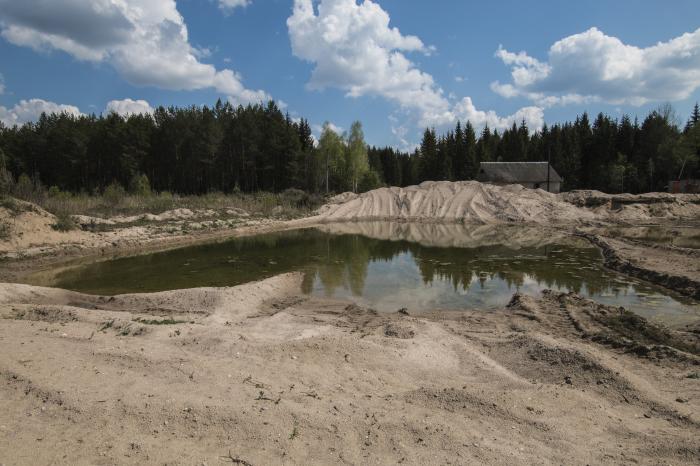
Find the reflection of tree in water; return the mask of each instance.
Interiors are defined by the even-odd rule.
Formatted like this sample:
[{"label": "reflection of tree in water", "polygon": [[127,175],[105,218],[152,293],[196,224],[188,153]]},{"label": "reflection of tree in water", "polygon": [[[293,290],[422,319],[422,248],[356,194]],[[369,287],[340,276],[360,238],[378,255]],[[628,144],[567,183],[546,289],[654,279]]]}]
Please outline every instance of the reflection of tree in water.
[{"label": "reflection of tree in water", "polygon": [[[605,275],[597,268],[583,269],[601,261],[597,250],[592,248],[583,249],[569,246],[549,246],[538,248],[521,248],[513,251],[505,246],[494,246],[474,248],[451,248],[425,247],[411,242],[377,240],[355,235],[324,236],[322,241],[314,241],[306,247],[315,251],[311,255],[322,258],[309,266],[304,281],[304,290],[310,293],[316,276],[329,296],[343,286],[357,296],[362,295],[370,262],[391,261],[399,255],[409,253],[415,261],[424,284],[429,285],[436,280],[449,281],[455,289],[467,290],[476,282],[483,288],[489,280],[499,279],[513,289],[522,288],[529,279],[546,288],[565,289],[580,292],[584,283],[589,293],[596,294],[613,291],[616,287],[614,279]],[[323,255],[318,250],[318,244],[323,244]]]},{"label": "reflection of tree in water", "polygon": [[542,286],[580,291],[584,282],[589,292],[596,294],[616,289],[614,279],[600,270],[600,253],[595,249],[558,245],[513,249],[503,246],[486,246],[471,248],[421,246],[415,242],[374,239],[354,234],[332,235],[313,229],[234,239],[227,242],[97,263],[68,271],[53,285],[84,291],[110,292],[153,291],[201,286],[230,286],[293,271],[304,271],[302,290],[310,294],[317,279],[329,296],[342,287],[357,296],[364,293],[370,264],[395,260],[402,253],[414,260],[424,284],[428,285],[437,280],[447,281],[457,290],[467,290],[475,283],[483,287],[491,280],[500,280],[512,288],[518,288],[533,280]]}]

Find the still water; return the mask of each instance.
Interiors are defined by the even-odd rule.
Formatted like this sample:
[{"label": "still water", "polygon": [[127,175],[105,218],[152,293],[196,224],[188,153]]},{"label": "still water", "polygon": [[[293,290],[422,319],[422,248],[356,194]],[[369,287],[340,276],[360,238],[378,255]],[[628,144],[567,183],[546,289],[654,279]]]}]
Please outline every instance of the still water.
[{"label": "still water", "polygon": [[316,229],[305,229],[242,238],[153,254],[94,263],[60,272],[50,285],[83,292],[106,295],[210,286],[219,287],[236,285],[299,270],[304,276],[301,292],[312,295],[349,299],[381,311],[477,308],[487,309],[504,306],[515,292],[537,295],[543,289],[578,292],[599,302],[628,308],[644,316],[673,321],[695,320],[700,314],[700,305],[661,288],[604,269],[600,251],[585,241],[555,233],[518,227],[467,227],[460,225],[433,225],[376,223],[331,225]]}]

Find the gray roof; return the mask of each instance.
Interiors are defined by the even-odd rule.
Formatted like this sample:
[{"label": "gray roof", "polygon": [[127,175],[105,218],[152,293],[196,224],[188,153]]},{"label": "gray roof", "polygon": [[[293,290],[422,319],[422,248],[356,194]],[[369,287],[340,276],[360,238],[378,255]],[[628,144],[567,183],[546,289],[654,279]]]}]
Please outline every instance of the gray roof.
[{"label": "gray roof", "polygon": [[[548,162],[481,162],[478,177],[478,181],[487,181],[501,183],[539,183],[547,181],[547,172]],[[549,173],[550,182],[562,182],[563,180],[559,174],[551,167]]]}]

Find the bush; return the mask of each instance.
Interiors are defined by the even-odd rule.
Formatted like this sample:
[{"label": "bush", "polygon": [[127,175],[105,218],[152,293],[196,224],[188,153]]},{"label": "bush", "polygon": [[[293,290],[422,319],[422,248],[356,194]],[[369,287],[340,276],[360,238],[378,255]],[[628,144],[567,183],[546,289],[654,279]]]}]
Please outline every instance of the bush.
[{"label": "bush", "polygon": [[0,240],[5,240],[9,239],[11,230],[11,226],[10,223],[4,220],[0,220]]},{"label": "bush", "polygon": [[76,229],[77,227],[70,214],[66,211],[62,211],[56,214],[56,222],[52,226],[53,230],[64,232],[70,231]]},{"label": "bush", "polygon": [[140,196],[146,197],[152,194],[150,183],[148,177],[144,174],[135,174],[131,179],[129,187],[130,193],[135,195]]},{"label": "bush", "polygon": [[20,175],[14,188],[14,193],[16,197],[25,200],[32,200],[34,197],[35,186],[31,179],[27,174],[24,173]]},{"label": "bush", "polygon": [[363,175],[360,180],[358,184],[358,192],[362,193],[376,189],[381,187],[382,183],[381,179],[379,175],[376,171],[372,170],[367,170]]},{"label": "bush", "polygon": [[12,193],[14,188],[14,180],[11,174],[4,166],[0,166],[0,196],[4,196],[8,195]]},{"label": "bush", "polygon": [[291,188],[284,191],[280,194],[280,201],[285,204],[299,208],[308,206],[310,198],[308,193],[298,189]]},{"label": "bush", "polygon": [[125,189],[121,185],[115,181],[106,188],[103,193],[103,197],[107,204],[112,207],[116,207],[122,203],[127,194]]}]

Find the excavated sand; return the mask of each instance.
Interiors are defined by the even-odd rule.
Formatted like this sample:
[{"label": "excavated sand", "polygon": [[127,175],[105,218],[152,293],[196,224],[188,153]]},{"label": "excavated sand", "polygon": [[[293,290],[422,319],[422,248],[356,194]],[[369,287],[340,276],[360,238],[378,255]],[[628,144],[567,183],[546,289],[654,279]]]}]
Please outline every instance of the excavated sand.
[{"label": "excavated sand", "polygon": [[[642,320],[629,327],[608,324],[622,311],[565,294],[546,293],[539,299],[517,296],[505,310],[379,314],[349,303],[299,295],[301,275],[291,274],[227,289],[209,288],[140,295],[101,297],[22,285],[0,284],[0,462],[7,465],[42,464],[170,464],[174,465],[361,464],[553,464],[698,464],[700,425],[697,374],[698,356],[632,336],[648,327]],[[698,348],[697,328],[669,332],[665,342],[677,348]]]},{"label": "excavated sand", "polygon": [[572,193],[554,194],[538,189],[526,189],[519,185],[495,186],[474,181],[454,182],[425,182],[419,185],[402,188],[383,188],[358,195],[346,193],[336,197],[317,212],[322,221],[384,220],[461,222],[470,223],[500,223],[509,222],[543,224],[576,224],[594,221],[611,221],[642,222],[654,219],[700,218],[700,195],[675,195],[656,193],[637,196],[629,195],[607,195],[593,191],[577,191]]}]

